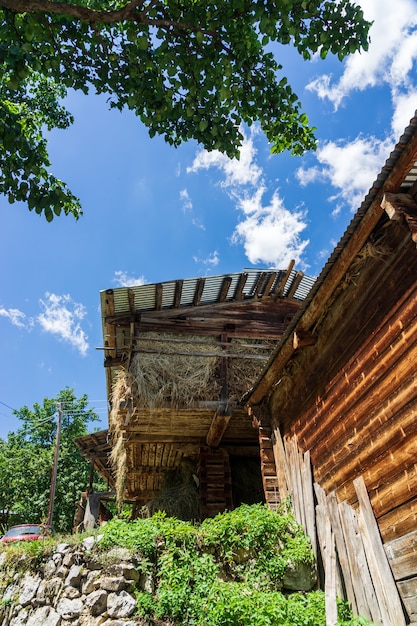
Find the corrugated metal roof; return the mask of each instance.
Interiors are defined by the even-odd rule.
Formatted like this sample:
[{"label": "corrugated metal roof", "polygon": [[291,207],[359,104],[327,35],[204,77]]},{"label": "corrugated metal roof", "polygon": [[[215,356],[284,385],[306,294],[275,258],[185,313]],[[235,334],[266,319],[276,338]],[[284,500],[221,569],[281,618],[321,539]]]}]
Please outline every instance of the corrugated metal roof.
[{"label": "corrugated metal roof", "polygon": [[[179,302],[180,307],[195,306],[195,296],[199,281],[204,281],[204,286],[198,305],[202,306],[218,302],[225,280],[229,280],[230,282],[224,301],[229,302],[235,299],[237,289],[244,277],[246,281],[242,289],[242,299],[252,298],[256,289],[259,290],[256,296],[261,297],[268,294],[264,293],[268,276],[276,272],[275,280],[269,288],[271,294],[279,282],[286,275],[286,270],[276,270],[268,269],[262,270],[248,269],[241,272],[212,276],[207,276],[203,278],[192,278],[112,289],[116,314],[130,311],[129,292],[133,295],[135,312],[155,310],[157,303],[157,287],[159,287],[162,297],[160,305],[162,310],[174,307],[176,293],[181,282],[181,296]],[[315,278],[303,275],[292,297],[298,300],[304,300],[313,286]],[[282,296],[286,297],[290,291],[294,280],[298,277],[298,273],[292,270],[285,285]],[[105,308],[106,291],[100,291],[102,313],[104,314]],[[262,278],[262,274],[266,274],[264,284],[259,287],[259,282]]]}]

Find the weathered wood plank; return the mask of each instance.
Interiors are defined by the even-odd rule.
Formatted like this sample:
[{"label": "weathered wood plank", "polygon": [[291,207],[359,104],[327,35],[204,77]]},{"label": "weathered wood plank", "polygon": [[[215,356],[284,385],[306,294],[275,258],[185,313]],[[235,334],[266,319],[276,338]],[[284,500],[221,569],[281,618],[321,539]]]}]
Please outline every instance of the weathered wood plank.
[{"label": "weathered wood plank", "polygon": [[358,615],[358,609],[356,601],[355,586],[349,564],[349,560],[344,536],[340,519],[339,508],[336,496],[335,496],[334,492],[327,495],[327,501],[328,511],[334,535],[337,552],[345,586],[347,598],[349,601],[354,615]]},{"label": "weathered wood plank", "polygon": [[289,470],[284,446],[280,431],[278,427],[275,427],[273,431],[272,441],[274,457],[277,470],[277,477],[280,494],[282,499],[286,498],[289,492]]},{"label": "weathered wood plank", "polygon": [[[416,315],[415,302],[417,298],[417,286],[413,285],[399,300],[376,329],[365,339],[360,347],[343,367],[343,372],[335,376],[325,389],[323,396],[318,398],[304,414],[302,422],[296,425],[297,435],[304,449],[312,449],[312,442],[308,439],[314,435],[314,445],[319,445],[321,438],[327,438],[330,429],[335,427],[334,420],[334,414],[344,414],[353,403],[353,399],[357,400],[361,394],[369,393],[369,381],[372,380],[372,385],[384,373],[380,365],[381,358],[388,357],[387,365],[392,366],[415,338],[414,322]],[[391,347],[392,343],[396,343],[396,355],[391,355]],[[365,370],[368,376],[362,375]]]},{"label": "weathered wood plank", "polygon": [[340,517],[345,540],[353,583],[355,587],[355,595],[359,614],[376,623],[376,624],[383,625],[382,618],[369,569],[359,528],[357,516],[353,509],[345,502],[341,502],[339,506]]},{"label": "weathered wood plank", "polygon": [[336,579],[336,557],[334,535],[332,531],[331,523],[326,508],[324,524],[325,522],[325,574],[325,595],[326,617],[326,626],[335,626],[337,622]]},{"label": "weathered wood plank", "polygon": [[303,454],[302,473],[302,478],[304,499],[305,517],[305,524],[306,522],[305,530],[311,541],[313,551],[317,559],[317,543],[316,532],[315,509],[313,486],[313,481],[311,465],[310,452],[308,451]]},{"label": "weathered wood plank", "polygon": [[396,507],[396,508],[378,519],[378,523],[384,542],[388,542],[412,531],[417,527],[417,497],[415,497],[410,500],[403,500],[404,504]]},{"label": "weathered wood plank", "polygon": [[[416,457],[416,441],[412,438],[405,438],[401,445],[397,445],[393,447],[393,452],[395,449],[395,458],[391,457],[387,459],[387,454],[382,451],[380,456],[376,459],[371,467],[364,468],[362,474],[364,479],[371,490],[383,485],[385,481],[389,480],[399,472],[407,470],[414,462]],[[337,487],[336,492],[338,496],[339,500],[347,500],[352,504],[356,502],[356,494],[352,480],[353,476],[347,478],[346,482]]]},{"label": "weathered wood plank", "polygon": [[381,204],[382,208],[386,211],[390,219],[397,220],[404,219],[410,230],[412,239],[416,244],[417,240],[417,205],[412,196],[407,193],[394,193],[386,192],[383,197]]},{"label": "weathered wood plank", "polygon": [[395,580],[401,580],[412,577],[417,575],[417,529],[405,535],[388,543],[384,546]]},{"label": "weathered wood plank", "polygon": [[[399,370],[395,367],[390,370],[389,375],[379,382],[368,395],[364,403],[359,402],[352,411],[347,411],[342,418],[347,421],[343,424],[344,433],[339,433],[338,449],[332,455],[328,443],[323,447],[318,444],[315,450],[315,458],[323,458],[317,477],[319,481],[326,475],[331,476],[335,482],[340,484],[342,478],[351,475],[354,470],[363,472],[366,467],[373,464],[374,460],[389,448],[393,452],[399,443],[417,432],[416,416],[417,412],[417,374],[414,379],[408,375],[406,382],[393,389],[392,380],[403,380],[403,368]],[[357,412],[357,416],[362,416],[362,425],[359,421],[359,417],[353,420],[352,413]],[[392,390],[384,402],[385,391]],[[417,342],[413,352],[417,360]],[[342,449],[340,441],[345,444]],[[335,425],[336,431],[341,429]]]},{"label": "weathered wood plank", "polygon": [[413,622],[409,625],[417,624],[417,577],[404,581],[399,581],[397,584],[409,618]]},{"label": "weathered wood plank", "polygon": [[371,505],[365,483],[362,477],[358,477],[354,482],[359,504],[359,512],[358,521],[365,547],[366,555],[383,620],[383,624],[390,624],[390,626],[405,626],[406,623],[398,592],[380,536],[378,528]]}]

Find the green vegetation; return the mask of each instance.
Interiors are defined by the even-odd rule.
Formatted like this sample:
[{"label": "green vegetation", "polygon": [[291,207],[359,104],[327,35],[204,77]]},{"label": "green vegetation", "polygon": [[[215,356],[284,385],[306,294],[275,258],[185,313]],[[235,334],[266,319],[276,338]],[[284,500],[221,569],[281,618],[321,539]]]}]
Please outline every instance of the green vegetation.
[{"label": "green vegetation", "polygon": [[31,410],[26,405],[14,413],[22,421],[22,427],[15,432],[9,433],[7,441],[0,439],[0,509],[3,513],[0,519],[0,531],[11,525],[22,523],[40,523],[46,521],[48,510],[51,479],[55,447],[57,422],[56,413],[57,403],[62,402],[63,414],[59,453],[53,524],[55,531],[64,532],[71,532],[76,503],[89,483],[90,465],[81,456],[73,440],[88,433],[88,425],[98,419],[96,415],[88,406],[88,399],[86,395],[77,399],[71,389],[65,388],[53,399],[45,398],[41,404],[35,404]]},{"label": "green vegetation", "polygon": [[[112,520],[102,530],[101,549],[109,549],[114,546],[124,547],[143,557],[139,560],[141,572],[154,582],[154,591],[137,591],[138,614],[144,617],[170,620],[186,626],[273,626],[282,624],[288,626],[326,626],[324,593],[311,587],[314,583],[314,557],[309,540],[290,512],[284,508],[280,513],[271,512],[263,505],[243,505],[237,509],[206,520],[197,526],[158,513],[151,518],[132,521]],[[284,589],[287,569],[306,568],[310,576],[309,591],[294,593]],[[357,626],[368,622],[353,619],[345,603],[339,603],[339,624]]]},{"label": "green vegetation", "polygon": [[193,138],[209,150],[217,149],[237,158],[242,140],[240,125],[259,122],[274,152],[288,150],[297,155],[315,147],[314,131],[283,71],[286,45],[291,45],[306,60],[317,54],[324,59],[329,52],[340,59],[358,50],[367,49],[369,24],[364,18],[361,8],[349,0],[143,0],[139,2],[124,0],[74,0],[64,3],[47,0],[0,0],[0,190],[10,202],[21,201],[50,221],[61,212],[79,218],[81,210],[79,201],[61,180],[50,173],[45,130],[68,128],[73,118],[60,104],[69,89],[107,94],[111,108],[132,110],[148,128],[150,136],[160,133],[171,146]]}]

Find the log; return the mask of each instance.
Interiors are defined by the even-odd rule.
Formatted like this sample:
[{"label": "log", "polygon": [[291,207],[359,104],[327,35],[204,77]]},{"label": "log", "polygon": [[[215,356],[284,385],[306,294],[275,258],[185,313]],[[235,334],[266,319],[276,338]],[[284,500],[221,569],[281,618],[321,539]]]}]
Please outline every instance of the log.
[{"label": "log", "polygon": [[417,531],[413,529],[413,531],[388,543],[384,546],[394,577],[397,581],[410,578],[416,575],[417,552]]},{"label": "log", "polygon": [[[417,527],[417,496],[410,500],[402,499],[404,503],[378,519],[378,523],[384,542],[388,542],[398,537],[409,533]],[[371,499],[372,503],[374,507],[374,501]],[[415,488],[413,493],[416,493]]]},{"label": "log", "polygon": [[328,437],[334,426],[334,415],[344,415],[362,395],[366,396],[369,392],[370,387],[402,357],[415,343],[415,330],[417,290],[415,285],[404,296],[376,330],[353,356],[325,390],[325,399],[318,399],[303,416],[292,428],[291,432],[296,430],[298,438],[304,449],[312,450]]}]

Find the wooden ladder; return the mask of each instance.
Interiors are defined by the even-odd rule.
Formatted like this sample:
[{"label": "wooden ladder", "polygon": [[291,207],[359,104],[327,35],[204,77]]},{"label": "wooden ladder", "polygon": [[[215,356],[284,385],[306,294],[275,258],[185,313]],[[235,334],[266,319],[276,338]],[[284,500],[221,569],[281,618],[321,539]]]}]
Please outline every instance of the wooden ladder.
[{"label": "wooden ladder", "polygon": [[269,509],[273,510],[277,510],[281,502],[280,492],[276,466],[274,456],[272,438],[271,440],[272,428],[258,425],[260,451],[261,471],[266,503]]},{"label": "wooden ladder", "polygon": [[201,448],[200,452],[199,475],[200,503],[200,518],[214,517],[217,513],[233,509],[231,470],[227,451],[220,449]]}]

